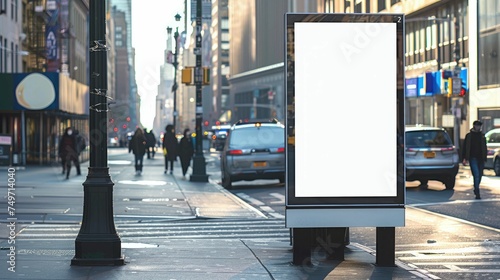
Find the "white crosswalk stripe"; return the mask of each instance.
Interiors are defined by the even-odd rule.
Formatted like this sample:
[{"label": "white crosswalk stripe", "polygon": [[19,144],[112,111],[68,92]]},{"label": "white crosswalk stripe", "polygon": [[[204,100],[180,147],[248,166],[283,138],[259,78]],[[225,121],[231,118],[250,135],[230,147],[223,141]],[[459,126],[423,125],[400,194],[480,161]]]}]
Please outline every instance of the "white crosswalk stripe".
[{"label": "white crosswalk stripe", "polygon": [[[116,230],[121,238],[132,238],[136,237],[153,238],[178,238],[201,239],[218,239],[222,238],[227,239],[254,238],[280,238],[289,239],[290,235],[290,230],[285,228],[284,219],[263,219],[241,220],[220,220],[216,219],[210,220],[197,220],[192,220],[151,223],[123,223],[115,224]],[[74,224],[36,224],[25,227],[17,236],[18,239],[75,239],[80,229],[80,225]]]}]

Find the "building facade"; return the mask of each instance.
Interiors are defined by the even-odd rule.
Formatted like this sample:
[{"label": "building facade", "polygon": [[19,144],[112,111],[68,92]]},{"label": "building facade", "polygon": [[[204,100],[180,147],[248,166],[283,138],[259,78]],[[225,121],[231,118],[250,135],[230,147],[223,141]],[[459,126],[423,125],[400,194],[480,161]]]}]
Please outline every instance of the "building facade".
[{"label": "building facade", "polygon": [[500,2],[491,0],[469,0],[470,14],[478,16],[471,18],[469,29],[475,31],[470,33],[470,57],[471,81],[469,103],[469,111],[468,126],[471,127],[473,121],[480,118],[483,122],[483,131],[487,131],[491,129],[500,127],[500,64],[498,56],[500,49]]},{"label": "building facade", "polygon": [[[0,99],[2,100],[0,108],[0,134],[11,138],[10,148],[11,164],[58,164],[59,160],[58,156],[59,138],[66,127],[74,127],[88,142],[88,121],[87,52],[88,39],[87,35],[88,1],[26,1],[15,0],[11,1],[1,1],[0,12],[0,85]],[[81,152],[80,161],[88,160],[89,155],[88,150]]]},{"label": "building facade", "polygon": [[289,6],[298,2],[302,3],[304,1],[271,1],[251,0],[241,1],[229,0],[229,7],[229,37],[230,41],[229,46],[230,51],[229,58],[230,67],[229,76],[230,92],[228,104],[231,109],[231,123],[243,119],[257,119],[276,118],[283,121],[285,116],[283,63],[284,59],[284,49],[281,43],[284,39],[284,20],[283,15],[289,10]]}]

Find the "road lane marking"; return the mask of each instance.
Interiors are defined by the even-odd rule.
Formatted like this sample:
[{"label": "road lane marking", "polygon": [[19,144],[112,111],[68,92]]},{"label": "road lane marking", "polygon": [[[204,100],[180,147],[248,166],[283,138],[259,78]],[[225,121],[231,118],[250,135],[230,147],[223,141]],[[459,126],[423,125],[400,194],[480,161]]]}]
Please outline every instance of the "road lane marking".
[{"label": "road lane marking", "polygon": [[237,193],[236,195],[241,198],[257,206],[261,206],[265,205],[265,203],[250,196],[244,193]]}]

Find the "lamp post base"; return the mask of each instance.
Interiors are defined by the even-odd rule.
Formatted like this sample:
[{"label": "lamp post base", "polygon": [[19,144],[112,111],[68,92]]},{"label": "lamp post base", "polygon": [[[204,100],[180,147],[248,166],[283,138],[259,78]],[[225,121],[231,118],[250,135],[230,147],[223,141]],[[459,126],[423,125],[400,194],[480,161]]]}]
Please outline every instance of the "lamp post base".
[{"label": "lamp post base", "polygon": [[71,265],[90,266],[111,266],[124,265],[124,258],[121,252],[121,241],[116,231],[113,218],[113,200],[112,202],[113,183],[110,178],[108,167],[89,167],[89,172],[86,180],[83,184],[84,188],[84,205],[82,223],[79,233],[75,241],[75,256],[71,261]]},{"label": "lamp post base", "polygon": [[195,182],[208,182],[208,176],[206,173],[206,164],[204,156],[201,154],[202,155],[195,154],[193,158],[193,173],[190,177],[190,181]]},{"label": "lamp post base", "polygon": [[78,266],[119,266],[125,264],[123,255],[121,255],[121,240],[114,234],[108,234],[104,236],[96,234],[88,234],[84,235],[80,234],[75,241],[75,249],[77,253],[71,261],[71,265]]}]

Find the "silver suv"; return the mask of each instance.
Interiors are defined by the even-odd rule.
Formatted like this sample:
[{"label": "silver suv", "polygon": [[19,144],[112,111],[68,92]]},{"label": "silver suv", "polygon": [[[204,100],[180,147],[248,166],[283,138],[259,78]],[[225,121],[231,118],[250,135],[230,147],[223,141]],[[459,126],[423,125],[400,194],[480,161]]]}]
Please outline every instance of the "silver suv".
[{"label": "silver suv", "polygon": [[406,181],[420,181],[421,186],[427,186],[428,180],[436,180],[445,184],[446,189],[454,189],[455,181],[459,166],[459,157],[457,149],[453,144],[447,132],[443,128],[415,126],[416,127],[406,127],[405,138]]},{"label": "silver suv", "polygon": [[222,186],[227,189],[232,189],[232,182],[245,180],[250,181],[260,179],[278,179],[281,183],[285,183],[285,130],[284,125],[276,121],[261,122],[255,121],[253,122],[239,122],[232,126],[228,133],[227,139],[221,154],[221,168]]},{"label": "silver suv", "polygon": [[500,128],[496,128],[489,131],[485,134],[487,146],[487,160],[485,164],[485,169],[493,169],[496,176],[500,176]]}]

